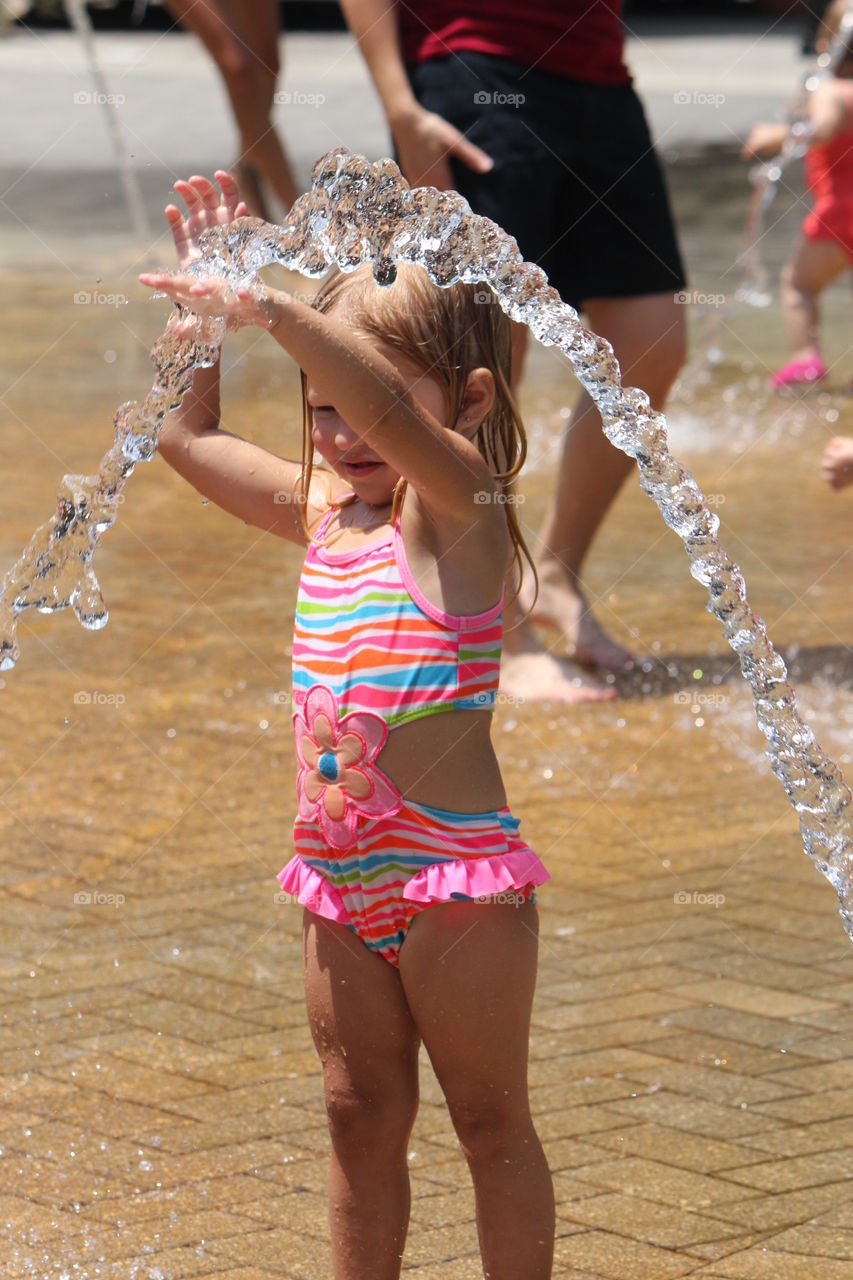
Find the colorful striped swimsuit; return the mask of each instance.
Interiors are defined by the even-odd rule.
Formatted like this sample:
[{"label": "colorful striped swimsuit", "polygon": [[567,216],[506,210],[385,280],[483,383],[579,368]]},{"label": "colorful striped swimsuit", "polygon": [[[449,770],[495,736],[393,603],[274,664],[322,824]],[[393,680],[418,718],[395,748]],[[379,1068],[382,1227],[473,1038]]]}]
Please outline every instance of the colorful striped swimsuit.
[{"label": "colorful striped swimsuit", "polygon": [[300,805],[294,828],[295,855],[278,876],[282,891],[314,912],[348,926],[371,949],[395,966],[412,918],[430,904],[455,900],[525,901],[549,876],[540,860],[517,835],[518,823],[507,808],[476,814],[457,813],[405,800],[373,763],[392,727],[432,714],[455,709],[493,709],[499,680],[502,599],[488,611],[467,617],[448,614],[427,601],[415,583],[408,564],[399,525],[365,546],[335,554],[322,544],[334,508],[323,521],[307,553],[298,592],[293,649],[294,722],[300,768],[297,784]]}]

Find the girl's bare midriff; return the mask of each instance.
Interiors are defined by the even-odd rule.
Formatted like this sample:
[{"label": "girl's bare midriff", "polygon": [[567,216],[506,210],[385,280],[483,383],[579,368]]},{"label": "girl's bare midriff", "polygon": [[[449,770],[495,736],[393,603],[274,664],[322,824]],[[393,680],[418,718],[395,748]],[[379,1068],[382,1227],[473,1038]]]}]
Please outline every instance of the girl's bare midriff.
[{"label": "girl's bare midriff", "polygon": [[490,739],[492,715],[484,711],[449,711],[435,714],[399,726],[391,731],[376,763],[406,799],[439,808],[468,813],[476,813],[500,809],[506,804],[505,793],[497,760]]}]

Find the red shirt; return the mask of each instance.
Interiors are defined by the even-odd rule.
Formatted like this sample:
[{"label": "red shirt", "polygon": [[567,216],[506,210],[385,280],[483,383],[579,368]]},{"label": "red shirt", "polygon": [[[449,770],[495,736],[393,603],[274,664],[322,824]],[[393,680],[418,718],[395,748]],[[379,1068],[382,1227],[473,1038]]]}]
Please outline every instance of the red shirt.
[{"label": "red shirt", "polygon": [[518,0],[471,0],[463,6],[450,0],[398,0],[396,7],[404,61],[410,65],[464,51],[488,53],[569,78],[601,85],[627,85],[631,78],[623,60],[623,34],[620,19],[622,0],[542,0],[524,5]]}]

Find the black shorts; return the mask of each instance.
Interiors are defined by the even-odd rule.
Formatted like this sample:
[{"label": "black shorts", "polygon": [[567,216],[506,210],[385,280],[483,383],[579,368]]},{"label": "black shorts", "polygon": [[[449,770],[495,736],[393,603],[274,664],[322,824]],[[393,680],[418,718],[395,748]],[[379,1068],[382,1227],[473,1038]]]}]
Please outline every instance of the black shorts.
[{"label": "black shorts", "polygon": [[420,105],[448,120],[494,159],[494,169],[483,176],[452,159],[455,188],[467,199],[475,213],[489,217],[517,239],[522,256],[539,264],[565,301],[579,310],[588,299],[674,293],[684,288],[685,279],[664,181],[641,104],[631,86],[600,86],[569,79],[491,55],[465,52],[406,68]]}]

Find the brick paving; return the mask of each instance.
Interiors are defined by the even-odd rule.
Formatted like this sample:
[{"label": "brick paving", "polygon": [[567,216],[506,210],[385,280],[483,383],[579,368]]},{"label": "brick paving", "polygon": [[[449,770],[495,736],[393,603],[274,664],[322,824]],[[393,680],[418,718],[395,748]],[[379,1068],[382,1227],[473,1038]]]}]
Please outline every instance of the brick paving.
[{"label": "brick paving", "polygon": [[[299,913],[271,907],[271,885],[245,857],[225,863],[191,842],[194,888],[169,893],[167,870],[177,853],[147,858],[144,881],[112,871],[109,888],[134,887],[114,913],[68,906],[76,882],[56,866],[26,871],[14,856],[5,869],[0,1019],[0,1230],[5,1254],[0,1275],[245,1280],[326,1280],[330,1275],[324,1183],[328,1146],[318,1068],[305,1023],[299,980]],[[559,1227],[554,1275],[586,1280],[660,1280],[688,1275],[713,1280],[848,1280],[853,1273],[853,1066],[849,1054],[853,1001],[853,957],[835,916],[834,900],[788,836],[734,875],[726,912],[685,911],[674,903],[670,884],[608,859],[599,887],[588,887],[589,867],[567,851],[542,896],[543,947],[531,1047],[531,1100],[555,1179]],[[414,1210],[403,1272],[421,1280],[456,1280],[481,1276],[469,1178],[427,1061],[423,1061],[423,1102],[410,1147]],[[606,880],[632,891],[631,917]]]}]

